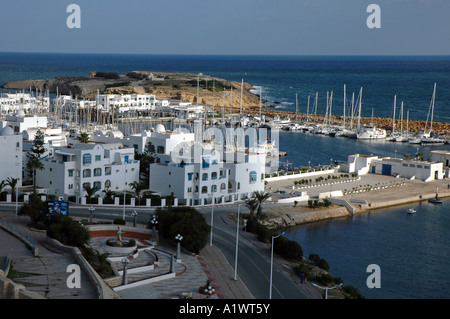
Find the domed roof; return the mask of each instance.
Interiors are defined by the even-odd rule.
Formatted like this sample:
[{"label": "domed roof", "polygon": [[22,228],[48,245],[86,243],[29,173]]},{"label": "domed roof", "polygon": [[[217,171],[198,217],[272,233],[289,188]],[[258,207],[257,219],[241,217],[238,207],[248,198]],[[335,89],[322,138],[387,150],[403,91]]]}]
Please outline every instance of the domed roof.
[{"label": "domed roof", "polygon": [[25,117],[25,113],[24,110],[18,110],[16,114],[16,116],[21,117]]},{"label": "domed roof", "polygon": [[164,125],[162,124],[157,124],[155,130],[158,133],[164,133],[166,131]]},{"label": "domed roof", "polygon": [[5,126],[5,127],[1,129],[0,134],[0,136],[14,135],[14,130],[9,126]]}]

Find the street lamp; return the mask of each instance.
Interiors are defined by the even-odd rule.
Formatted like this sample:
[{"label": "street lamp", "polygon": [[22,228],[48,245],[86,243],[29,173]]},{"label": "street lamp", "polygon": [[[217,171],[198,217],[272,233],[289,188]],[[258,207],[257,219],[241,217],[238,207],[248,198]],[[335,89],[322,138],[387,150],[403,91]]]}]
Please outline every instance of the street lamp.
[{"label": "street lamp", "polygon": [[19,183],[20,177],[19,168],[20,164],[19,163],[19,159],[18,155],[16,155],[17,163],[16,161],[17,171],[17,175],[16,192],[16,197],[15,212],[16,217],[18,214],[18,197]]},{"label": "street lamp", "polygon": [[124,186],[123,203],[123,220],[125,221],[126,199],[126,183],[127,185],[126,179],[126,175],[127,171],[126,166],[126,162],[124,162]]},{"label": "street lamp", "polygon": [[333,287],[327,287],[329,286],[323,287],[322,287],[318,285],[313,282],[311,282],[312,285],[321,289],[324,289],[325,291],[325,299],[327,299],[328,294],[328,290],[334,289],[341,286],[343,284],[341,283]]},{"label": "street lamp", "polygon": [[183,238],[184,237],[179,234],[177,234],[175,238],[177,242],[177,253],[176,257],[178,263],[179,262],[181,261],[180,247],[180,243]]},{"label": "street lamp", "polygon": [[92,206],[90,206],[89,210],[88,208],[90,215],[90,224],[94,223],[93,222],[92,217],[93,219],[93,213],[95,210],[96,209]]},{"label": "street lamp", "polygon": [[237,218],[236,235],[236,243],[235,260],[235,267],[234,280],[237,280],[237,269],[238,251],[239,235],[240,211],[240,203],[238,206]]},{"label": "street lamp", "polygon": [[136,220],[138,213],[135,211],[133,211],[131,215],[133,216],[133,227],[136,227]]},{"label": "street lamp", "polygon": [[212,246],[213,232],[213,226],[214,210],[214,197],[212,194],[211,199],[212,197],[211,210],[211,225],[210,242],[210,246]]},{"label": "street lamp", "polygon": [[273,253],[274,239],[275,239],[283,235],[284,233],[283,231],[281,234],[274,236],[272,236],[271,254],[271,260],[270,277],[270,282],[269,299],[273,298],[272,297],[272,286],[273,262]]},{"label": "street lamp", "polygon": [[127,284],[127,266],[129,262],[129,259],[126,257],[125,256],[122,260],[122,262],[124,266],[123,273],[123,277],[122,284],[125,285]]},{"label": "street lamp", "polygon": [[152,241],[156,243],[156,233],[155,229],[157,224],[158,224],[157,215],[153,215],[151,221],[150,221],[152,225]]}]

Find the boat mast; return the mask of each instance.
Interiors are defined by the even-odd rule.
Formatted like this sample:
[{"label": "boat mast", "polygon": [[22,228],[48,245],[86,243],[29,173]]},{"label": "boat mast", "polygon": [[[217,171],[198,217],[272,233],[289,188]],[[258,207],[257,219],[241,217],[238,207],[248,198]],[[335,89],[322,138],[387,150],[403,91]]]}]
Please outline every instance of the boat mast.
[{"label": "boat mast", "polygon": [[434,87],[432,99],[432,108],[431,112],[430,129],[430,134],[431,136],[433,122],[433,118],[435,102],[436,87],[436,83],[434,83]]},{"label": "boat mast", "polygon": [[392,132],[392,136],[394,136],[395,130],[395,119],[396,103],[396,94],[394,97],[394,101],[393,116]]},{"label": "boat mast", "polygon": [[344,83],[344,97],[343,114],[343,126],[345,129],[346,121],[345,123],[346,119],[346,86]]}]

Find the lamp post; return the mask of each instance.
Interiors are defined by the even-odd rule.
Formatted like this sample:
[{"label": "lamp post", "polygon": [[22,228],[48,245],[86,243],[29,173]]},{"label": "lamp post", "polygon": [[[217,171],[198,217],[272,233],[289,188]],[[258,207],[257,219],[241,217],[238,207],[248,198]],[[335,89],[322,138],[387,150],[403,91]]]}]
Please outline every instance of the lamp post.
[{"label": "lamp post", "polygon": [[127,266],[129,262],[129,259],[126,257],[125,256],[122,260],[122,262],[124,266],[123,273],[123,277],[122,284],[125,285],[127,284]]},{"label": "lamp post", "polygon": [[272,286],[273,268],[273,253],[274,239],[278,238],[279,237],[285,233],[283,231],[281,234],[274,236],[272,236],[271,254],[271,260],[270,277],[270,282],[269,299],[273,298],[272,297]]},{"label": "lamp post", "polygon": [[90,224],[92,224],[93,220],[92,221],[93,215],[94,210],[95,212],[95,208],[92,206],[90,206],[89,210],[88,208],[90,215]]},{"label": "lamp post", "polygon": [[175,238],[177,242],[177,252],[176,256],[177,262],[180,262],[181,260],[180,247],[180,243],[183,238],[184,237],[179,234],[175,236]]},{"label": "lamp post", "polygon": [[19,159],[18,155],[16,155],[17,163],[16,161],[17,171],[17,175],[16,192],[16,197],[15,202],[16,200],[15,207],[15,214],[17,217],[18,213],[18,195],[19,183],[20,177],[19,168],[20,164],[19,163]]},{"label": "lamp post", "polygon": [[126,183],[127,185],[126,178],[126,171],[127,173],[126,166],[126,162],[124,162],[124,186],[123,203],[123,220],[125,221],[126,199]]},{"label": "lamp post", "polygon": [[136,227],[136,220],[138,213],[135,211],[133,211],[131,215],[133,216],[133,227]]},{"label": "lamp post", "polygon": [[236,243],[235,260],[235,265],[234,280],[237,280],[237,268],[238,252],[239,234],[240,210],[240,203],[238,206],[237,218],[236,233]]},{"label": "lamp post", "polygon": [[322,287],[318,285],[313,282],[311,282],[312,285],[321,289],[324,289],[325,291],[325,299],[327,299],[328,294],[328,290],[334,289],[342,285],[342,283],[339,284],[333,287],[327,287],[329,286],[323,287]]},{"label": "lamp post", "polygon": [[214,211],[214,197],[212,194],[211,199],[212,197],[211,208],[211,225],[210,242],[210,246],[212,246],[213,232],[213,227]]},{"label": "lamp post", "polygon": [[155,229],[157,224],[158,224],[157,215],[153,215],[151,220],[152,228],[152,241],[156,243],[156,233]]}]

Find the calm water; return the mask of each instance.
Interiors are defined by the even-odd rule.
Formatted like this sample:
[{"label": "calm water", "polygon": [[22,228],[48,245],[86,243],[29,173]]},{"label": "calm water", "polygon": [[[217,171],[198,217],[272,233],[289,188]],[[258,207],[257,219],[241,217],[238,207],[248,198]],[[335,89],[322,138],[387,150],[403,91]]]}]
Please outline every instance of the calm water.
[{"label": "calm water", "polygon": [[[363,86],[362,116],[372,116],[392,117],[394,94],[399,104],[403,100],[412,120],[426,120],[434,83],[437,82],[435,121],[450,122],[450,57],[322,57],[216,56],[59,54],[0,53],[0,84],[10,81],[67,76],[86,75],[91,71],[116,72],[122,74],[134,70],[142,70],[201,73],[236,81],[244,81],[263,88],[263,95],[271,102],[280,102],[280,110],[295,111],[295,97],[298,93],[300,112],[306,113],[307,96],[319,93],[318,114],[324,114],[326,107],[326,93],[333,91],[333,115],[343,114],[343,86],[347,86],[348,101],[354,91],[356,95]],[[329,262],[333,274],[342,278],[346,284],[355,285],[367,298],[450,298],[450,280],[448,251],[450,218],[448,202],[441,206],[433,206],[427,203],[417,206],[417,214],[412,216],[406,214],[406,207],[302,226],[288,232],[286,236],[299,242],[307,256],[311,253],[316,253]],[[349,154],[371,154],[385,156],[401,156],[406,153],[413,155],[417,152],[417,146],[385,142],[358,141],[342,138],[335,138],[292,132],[280,132],[280,149],[289,154],[280,161],[292,162],[293,166],[328,164],[332,161],[346,161]],[[365,284],[368,274],[365,268],[370,264],[378,264],[381,268],[381,289],[368,289]],[[449,149],[449,145],[436,147],[420,147],[419,151],[428,157],[431,149]]]},{"label": "calm water", "polygon": [[[327,260],[330,266],[330,272],[343,279],[345,283],[357,287],[360,292],[368,298],[398,299],[402,298],[439,299],[450,297],[450,259],[448,247],[450,236],[448,229],[450,222],[450,215],[448,207],[450,201],[446,200],[443,206],[426,203],[418,204],[364,214],[352,217],[300,226],[285,233],[286,238],[298,241],[303,248],[305,256],[314,253]],[[369,274],[366,270],[369,264],[376,264],[380,266],[381,272],[381,288],[367,288],[366,281]],[[418,210],[414,216],[406,213],[408,207],[414,207]]]}]

